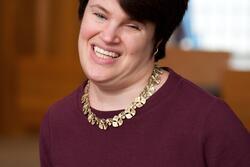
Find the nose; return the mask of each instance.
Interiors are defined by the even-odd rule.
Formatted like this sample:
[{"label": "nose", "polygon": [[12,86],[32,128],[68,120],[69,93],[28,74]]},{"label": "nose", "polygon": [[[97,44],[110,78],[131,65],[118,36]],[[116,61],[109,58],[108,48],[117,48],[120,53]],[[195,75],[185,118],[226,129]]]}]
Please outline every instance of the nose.
[{"label": "nose", "polygon": [[101,35],[101,38],[105,43],[110,44],[116,44],[120,42],[119,33],[118,27],[115,25],[111,23],[109,24],[108,24],[102,29],[101,33],[100,37]]}]

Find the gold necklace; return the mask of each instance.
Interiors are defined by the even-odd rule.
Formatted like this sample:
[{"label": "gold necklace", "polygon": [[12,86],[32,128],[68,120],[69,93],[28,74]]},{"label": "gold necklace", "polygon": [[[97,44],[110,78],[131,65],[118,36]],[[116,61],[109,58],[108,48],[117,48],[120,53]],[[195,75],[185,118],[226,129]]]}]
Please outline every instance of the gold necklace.
[{"label": "gold necklace", "polygon": [[105,130],[110,126],[114,127],[118,127],[122,125],[125,119],[131,119],[136,113],[136,108],[140,108],[145,104],[147,99],[155,92],[156,88],[156,86],[160,84],[161,79],[160,75],[163,73],[161,68],[155,66],[147,84],[144,89],[136,99],[132,102],[130,106],[124,109],[125,110],[119,113],[112,118],[103,119],[105,118],[99,118],[91,111],[88,91],[89,93],[89,80],[87,83],[84,90],[84,93],[81,99],[81,102],[83,105],[82,111],[87,118],[89,123],[92,125],[96,125],[101,129]]}]

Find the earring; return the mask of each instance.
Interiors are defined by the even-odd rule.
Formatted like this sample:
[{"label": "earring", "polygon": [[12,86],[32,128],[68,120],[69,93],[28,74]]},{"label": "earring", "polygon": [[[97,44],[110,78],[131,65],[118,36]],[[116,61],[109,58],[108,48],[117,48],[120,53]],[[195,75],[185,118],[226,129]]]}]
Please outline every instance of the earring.
[{"label": "earring", "polygon": [[156,50],[153,54],[154,57],[158,52],[158,48],[156,48]]}]

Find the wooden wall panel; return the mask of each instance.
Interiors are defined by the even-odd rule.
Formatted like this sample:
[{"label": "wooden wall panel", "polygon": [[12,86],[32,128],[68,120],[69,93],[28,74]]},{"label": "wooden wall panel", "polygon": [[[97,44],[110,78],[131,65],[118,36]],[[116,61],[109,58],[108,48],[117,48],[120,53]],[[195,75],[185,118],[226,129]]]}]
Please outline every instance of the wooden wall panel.
[{"label": "wooden wall panel", "polygon": [[[41,116],[35,116],[44,113],[49,105],[58,98],[66,94],[80,83],[79,78],[83,78],[78,60],[77,49],[77,41],[79,25],[77,14],[78,1],[40,0],[35,1],[31,0],[15,0],[11,1],[5,0],[0,0],[0,17],[1,21],[0,32],[0,72],[1,76],[0,89],[1,92],[0,97],[0,133],[17,134],[23,133],[30,122],[37,124],[35,128],[39,127]],[[53,89],[46,94],[45,91]],[[75,76],[71,72],[75,72]],[[36,99],[40,99],[39,103]]]},{"label": "wooden wall panel", "polygon": [[[3,63],[4,65],[3,61],[4,63],[3,57],[6,57],[2,54],[4,54],[3,47],[4,49],[3,43],[4,43],[2,35],[3,35],[3,25],[1,25],[0,28],[0,78],[4,78],[4,72],[3,72],[4,70]],[[4,107],[5,103],[4,105],[4,99],[3,95],[0,95],[0,107],[1,105],[0,112],[0,122],[4,122],[3,121],[3,110],[5,110]],[[3,3],[4,2],[0,1],[0,22],[3,23],[3,14],[4,16],[3,9]],[[3,92],[4,87],[2,83],[3,83],[3,79],[1,79],[0,82],[0,91]],[[0,123],[0,134],[3,133],[3,127],[2,123]]]},{"label": "wooden wall panel", "polygon": [[15,15],[13,19],[14,35],[13,47],[16,49],[19,56],[26,55],[31,55],[31,53],[35,53],[36,45],[36,34],[35,27],[36,13],[35,8],[37,1],[31,0],[17,0],[15,1],[16,5]]},{"label": "wooden wall panel", "polygon": [[16,6],[15,2],[13,1],[2,0],[0,6],[2,14],[1,15],[1,31],[0,29],[1,44],[0,69],[1,77],[0,84],[0,88],[1,92],[0,97],[1,103],[0,108],[0,112],[1,120],[0,124],[3,134],[11,134],[16,133],[17,128],[16,127],[16,123],[18,126],[18,114],[16,111],[16,103],[15,99],[16,95],[16,84],[15,86],[16,80],[16,58],[15,60],[16,53],[16,49],[13,44],[14,42],[13,29],[14,31],[14,18],[15,14]]},{"label": "wooden wall panel", "polygon": [[56,55],[63,57],[68,56],[73,54],[77,54],[77,44],[79,25],[78,17],[77,12],[78,1],[64,1],[64,3],[63,3],[59,0],[52,0],[54,1],[49,1],[49,9],[48,30],[48,43],[49,53],[50,53],[55,56]]},{"label": "wooden wall panel", "polygon": [[248,129],[250,132],[250,72],[248,71],[235,71],[231,70],[226,72],[223,80],[222,95],[225,101],[230,105],[237,115]]},{"label": "wooden wall panel", "polygon": [[18,70],[18,98],[18,103],[17,105],[21,114],[21,125],[24,131],[29,132],[37,132],[39,128],[40,123],[45,113],[50,105],[60,99],[72,92],[75,88],[79,86],[84,78],[79,62],[75,61],[66,61],[57,59],[56,55],[54,59],[40,61],[28,59],[24,59],[19,63]]},{"label": "wooden wall panel", "polygon": [[195,83],[201,86],[201,87],[210,88],[216,87],[217,90],[221,87],[222,79],[223,76],[225,72],[228,68],[229,53],[223,52],[217,52],[201,51],[195,50],[187,51],[181,50],[177,48],[166,48],[166,57],[162,60],[159,63],[163,66],[168,66],[172,68],[178,73]]}]

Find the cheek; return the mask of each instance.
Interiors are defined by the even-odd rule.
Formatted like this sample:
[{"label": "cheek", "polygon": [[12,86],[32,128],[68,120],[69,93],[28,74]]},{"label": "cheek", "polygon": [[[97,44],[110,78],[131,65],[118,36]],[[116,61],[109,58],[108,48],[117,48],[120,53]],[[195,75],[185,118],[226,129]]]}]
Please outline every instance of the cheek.
[{"label": "cheek", "polygon": [[148,40],[148,39],[141,37],[137,37],[139,38],[127,38],[126,41],[126,45],[128,53],[132,55],[139,56],[146,56],[151,54],[153,48],[153,44],[152,40]]},{"label": "cheek", "polygon": [[87,19],[83,19],[82,22],[80,30],[79,38],[83,40],[88,40],[94,36],[98,31],[96,28],[97,26],[95,25]]},{"label": "cheek", "polygon": [[152,36],[151,32],[152,31],[148,32],[144,31],[146,32],[131,33],[133,34],[125,33],[123,31],[122,36],[124,44],[125,42],[126,49],[128,54],[136,56],[140,56],[143,55],[144,57],[150,55],[152,55],[151,54],[153,47],[153,41],[151,36]]}]

